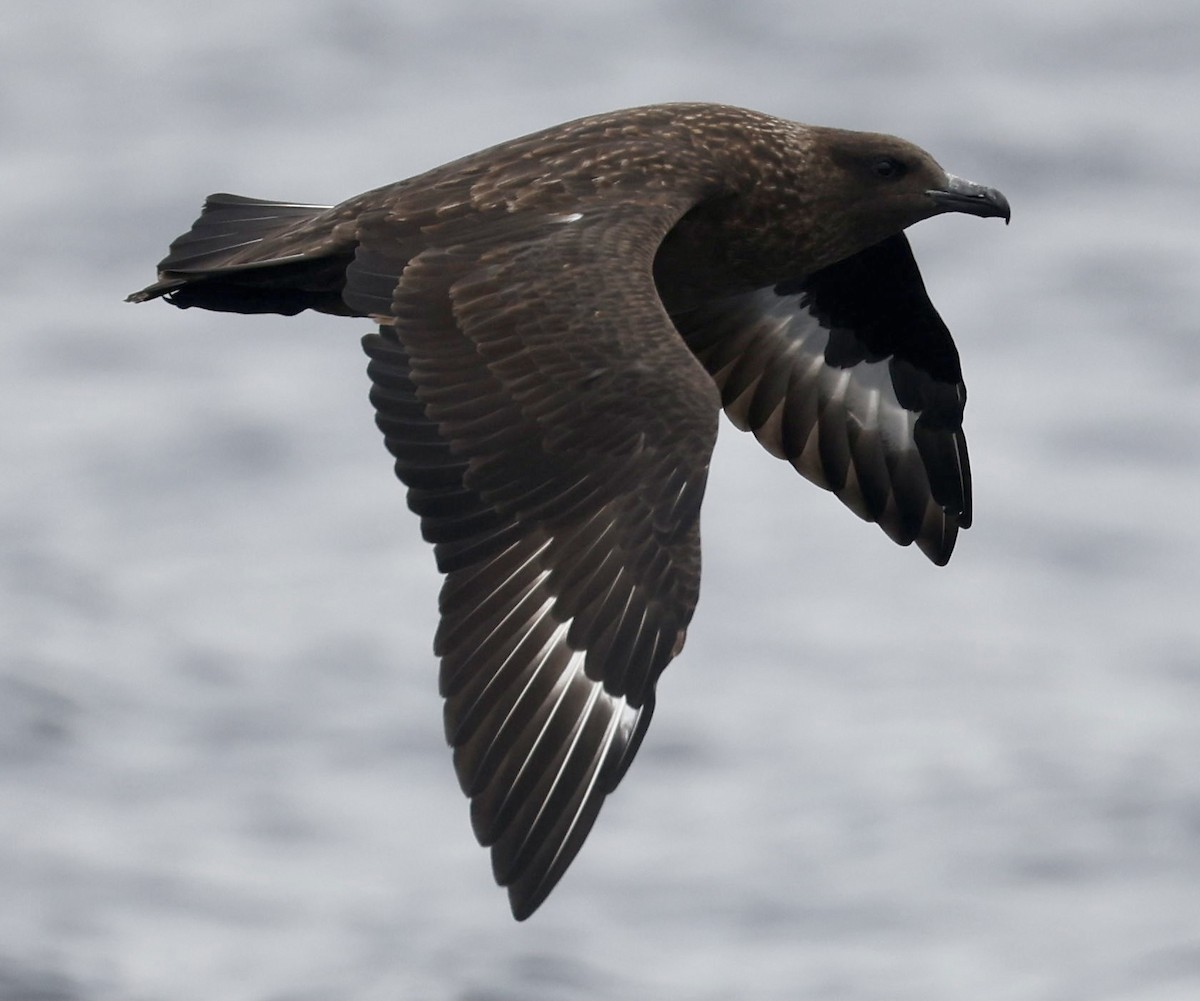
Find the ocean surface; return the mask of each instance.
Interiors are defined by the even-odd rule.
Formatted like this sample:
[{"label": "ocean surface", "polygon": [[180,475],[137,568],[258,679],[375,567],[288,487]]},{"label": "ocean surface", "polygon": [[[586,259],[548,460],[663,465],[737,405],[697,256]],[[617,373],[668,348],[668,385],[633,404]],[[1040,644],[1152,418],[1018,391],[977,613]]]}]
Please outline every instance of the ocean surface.
[{"label": "ocean surface", "polygon": [[[525,1001],[623,999],[1191,1000],[1200,996],[1200,9],[1194,0],[977,4],[515,0],[502,4],[383,0],[180,4],[68,1],[9,5],[0,34],[0,1001]],[[976,522],[945,569],[895,545],[725,423],[704,508],[705,584],[686,650],[661,679],[655,726],[566,879],[532,920],[516,925],[473,837],[443,739],[432,646],[438,578],[372,422],[357,320],[222,315],[124,303],[212,191],[329,203],[562,119],[660,100],[716,100],[806,121],[898,133],[927,147],[950,171],[1003,189],[1015,209],[1011,227],[961,216],[931,220],[910,231],[930,293],[957,338],[971,395],[966,418],[975,475]]]}]

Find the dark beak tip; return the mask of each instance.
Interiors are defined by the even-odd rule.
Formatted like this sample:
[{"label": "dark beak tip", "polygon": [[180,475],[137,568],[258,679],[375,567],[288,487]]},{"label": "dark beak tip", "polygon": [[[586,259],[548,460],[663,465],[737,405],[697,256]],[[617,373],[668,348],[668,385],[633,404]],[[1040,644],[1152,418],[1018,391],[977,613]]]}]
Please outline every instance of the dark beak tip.
[{"label": "dark beak tip", "polygon": [[1011,221],[1011,209],[1007,198],[996,189],[981,185],[950,175],[944,188],[932,189],[926,192],[942,212],[960,212],[985,217],[995,217],[1002,218],[1007,226]]},{"label": "dark beak tip", "polygon": [[995,189],[988,189],[990,199],[997,209],[997,216],[1003,219],[1006,226],[1011,223],[1011,209],[1008,200],[1002,193]]}]

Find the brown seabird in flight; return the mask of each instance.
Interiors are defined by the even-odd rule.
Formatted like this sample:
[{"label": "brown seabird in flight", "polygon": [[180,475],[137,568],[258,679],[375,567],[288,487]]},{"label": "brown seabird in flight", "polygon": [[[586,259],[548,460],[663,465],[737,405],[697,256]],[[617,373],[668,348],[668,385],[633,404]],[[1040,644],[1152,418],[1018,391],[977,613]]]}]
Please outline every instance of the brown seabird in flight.
[{"label": "brown seabird in flight", "polygon": [[1001,193],[947,174],[924,150],[895,137],[796,124],[744,109],[676,103],[596,115],[529,135],[330,207],[212,195],[191,230],[173,243],[154,284],[129,298],[243,313],[316,311],[375,320],[380,330],[363,338],[378,424],[444,577],[436,642],[447,735],[475,831],[519,920],[533,913],[560,879],[628,767],[651,721],[656,679],[682,647],[700,588],[699,512],[721,407],[736,425],[903,546],[913,542],[935,563],[944,564],[971,517],[970,477],[962,423],[965,393],[956,347],[925,291],[903,229],[943,211],[1010,218]]}]

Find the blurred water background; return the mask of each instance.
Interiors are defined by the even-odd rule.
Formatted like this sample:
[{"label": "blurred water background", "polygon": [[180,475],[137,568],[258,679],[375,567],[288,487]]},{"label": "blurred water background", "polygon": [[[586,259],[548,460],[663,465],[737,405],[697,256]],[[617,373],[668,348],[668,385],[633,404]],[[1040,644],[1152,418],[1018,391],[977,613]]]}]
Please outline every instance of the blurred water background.
[{"label": "blurred water background", "polygon": [[[1200,131],[1200,7],[1193,0],[972,4],[514,0],[500,5],[390,0],[47,3],[10,5],[0,22],[0,993],[1,1001],[380,1001],[384,999],[1189,999],[1200,997]],[[531,922],[515,925],[472,836],[442,737],[431,645],[438,579],[372,422],[357,320],[225,316],[124,304],[211,190],[328,203],[551,123],[602,110],[664,100],[720,100],[810,122],[894,132],[926,146],[950,171],[1002,188],[1015,207],[1012,227],[966,218],[933,219],[910,232],[931,294],[957,338],[967,376],[977,518],[945,570],[895,546],[725,424],[704,510],[706,581],[686,652],[662,678],[656,721],[635,765],[564,882]]]}]

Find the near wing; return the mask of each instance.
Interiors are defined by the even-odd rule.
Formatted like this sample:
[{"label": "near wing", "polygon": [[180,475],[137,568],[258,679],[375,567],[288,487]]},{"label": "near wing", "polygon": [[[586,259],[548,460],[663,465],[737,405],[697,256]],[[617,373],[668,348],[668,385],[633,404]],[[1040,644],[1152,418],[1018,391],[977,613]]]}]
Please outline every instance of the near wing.
[{"label": "near wing", "polygon": [[680,648],[697,599],[700,567],[698,519],[720,403],[712,381],[678,337],[655,291],[650,267],[660,238],[686,208],[624,210],[619,206],[549,217],[495,219],[473,227],[468,220],[419,230],[383,213],[363,223],[344,298],[356,312],[388,316],[378,334],[365,337],[376,417],[445,580],[440,599],[441,622],[436,639],[447,734],[478,840],[491,848],[494,872],[519,920],[537,909],[578,852],[603,802],[627,769],[651,718],[656,678]]}]

